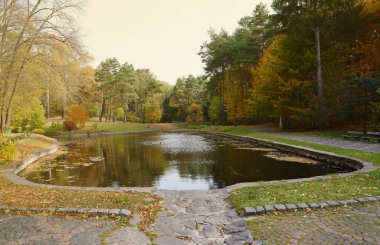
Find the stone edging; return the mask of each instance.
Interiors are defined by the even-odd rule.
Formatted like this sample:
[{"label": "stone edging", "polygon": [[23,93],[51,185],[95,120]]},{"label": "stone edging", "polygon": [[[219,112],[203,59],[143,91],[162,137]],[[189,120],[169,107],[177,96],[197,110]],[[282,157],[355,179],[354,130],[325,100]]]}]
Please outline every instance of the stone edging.
[{"label": "stone edging", "polygon": [[[246,142],[255,144],[266,147],[276,148],[283,151],[295,153],[298,155],[315,159],[322,157],[330,157],[338,161],[348,161],[355,170],[355,171],[347,173],[343,173],[332,175],[317,176],[313,177],[283,180],[278,180],[262,182],[245,182],[236,184],[222,188],[228,192],[245,187],[256,187],[264,185],[276,185],[290,183],[295,183],[314,180],[329,179],[336,176],[343,177],[349,176],[360,173],[371,171],[378,168],[370,163],[328,152],[320,151],[305,147],[297,146],[281,143],[245,136],[236,136],[222,133],[208,132],[200,132],[203,134],[213,136],[217,136],[235,140],[245,140]],[[44,156],[54,153],[58,147],[58,141],[54,139],[56,143],[52,147],[33,154],[27,159],[22,161],[16,169],[7,169],[3,171],[2,175],[14,183],[17,184],[36,187],[56,189],[65,189],[91,191],[103,191],[122,192],[126,191],[139,192],[152,192],[156,189],[152,187],[91,187],[69,186],[60,186],[35,183],[22,178],[16,174],[33,162]],[[141,132],[147,132],[148,130],[144,131],[134,131],[115,133],[114,132],[108,133],[105,135],[117,134],[121,134]]]},{"label": "stone edging", "polygon": [[124,209],[106,209],[84,208],[27,208],[15,207],[0,205],[0,210],[18,211],[22,211],[24,212],[28,211],[33,212],[46,212],[60,214],[58,213],[71,214],[82,214],[92,216],[116,216],[127,217],[131,215],[132,214],[130,210]]},{"label": "stone edging", "polygon": [[334,207],[353,204],[380,201],[380,196],[375,196],[371,197],[367,197],[351,199],[340,201],[330,201],[315,203],[309,203],[287,204],[283,204],[267,205],[252,207],[245,207],[244,211],[241,212],[240,215],[245,217],[261,215],[268,213],[275,212],[282,212],[295,210],[310,209],[320,209],[328,207]]},{"label": "stone edging", "polygon": [[253,144],[264,147],[274,148],[286,153],[294,154],[299,156],[309,158],[318,161],[325,161],[330,164],[340,167],[346,167],[352,170],[352,172],[327,175],[293,179],[268,181],[262,182],[242,182],[222,188],[230,192],[236,189],[247,187],[256,187],[266,185],[275,185],[291,183],[296,183],[306,181],[329,179],[333,178],[334,176],[345,177],[374,170],[378,168],[378,167],[369,162],[361,161],[361,160],[328,152],[316,150],[311,148],[287,144],[252,137],[244,136],[237,136],[223,133],[211,132],[202,132],[202,134],[234,140],[240,140],[244,142]]},{"label": "stone edging", "polygon": [[26,159],[22,159],[18,161],[12,171],[15,174],[17,174],[29,166],[30,164],[43,157],[51,154],[57,151],[58,147],[58,140],[52,138],[48,138],[51,139],[53,141],[52,146],[49,147],[40,151],[30,154]]}]

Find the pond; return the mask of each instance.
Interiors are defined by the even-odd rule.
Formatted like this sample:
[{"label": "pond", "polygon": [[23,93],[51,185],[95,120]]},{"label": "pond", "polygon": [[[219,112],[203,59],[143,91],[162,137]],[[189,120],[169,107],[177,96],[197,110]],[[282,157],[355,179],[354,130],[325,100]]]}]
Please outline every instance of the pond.
[{"label": "pond", "polygon": [[78,138],[61,140],[63,146],[63,152],[55,158],[38,162],[22,172],[21,176],[33,182],[56,185],[110,187],[155,187],[161,189],[179,190],[198,189],[216,189],[242,182],[251,182],[300,178],[323,175],[337,172],[337,169],[330,169],[312,160],[283,154],[273,149],[264,149],[245,144],[211,138],[200,134],[180,133],[151,132],[116,135]]}]

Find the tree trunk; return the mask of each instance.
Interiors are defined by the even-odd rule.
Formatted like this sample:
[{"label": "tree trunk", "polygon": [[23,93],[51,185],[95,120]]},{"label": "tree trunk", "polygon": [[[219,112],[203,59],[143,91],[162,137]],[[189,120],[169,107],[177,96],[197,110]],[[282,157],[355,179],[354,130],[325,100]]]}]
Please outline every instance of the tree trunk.
[{"label": "tree trunk", "polygon": [[367,95],[367,89],[365,89],[365,93],[364,110],[364,115],[363,132],[366,133],[367,131],[368,117],[368,113],[369,101]]},{"label": "tree trunk", "polygon": [[66,115],[67,100],[67,96],[66,91],[63,93],[62,100],[62,119],[65,119]]},{"label": "tree trunk", "polygon": [[124,114],[124,118],[123,121],[125,125],[127,121],[127,109],[125,108],[123,108]]},{"label": "tree trunk", "polygon": [[320,39],[320,32],[319,28],[315,28],[315,34],[316,48],[316,52],[317,58],[316,56],[317,62],[317,90],[319,105],[319,125],[320,129],[324,129],[325,127],[325,112],[324,103],[323,86],[322,69],[321,60]]},{"label": "tree trunk", "polygon": [[101,102],[102,100],[101,105],[99,117],[99,122],[102,122],[103,114],[104,116],[105,105],[106,101],[105,100],[103,92],[101,95]]},{"label": "tree trunk", "polygon": [[50,91],[48,88],[46,91],[46,119],[49,119],[50,117]]},{"label": "tree trunk", "polygon": [[224,67],[223,70],[223,79],[221,81],[220,87],[221,85],[220,91],[221,95],[220,96],[220,115],[221,125],[224,125]]},{"label": "tree trunk", "polygon": [[112,120],[114,124],[116,120],[116,110],[113,110],[112,113]]}]

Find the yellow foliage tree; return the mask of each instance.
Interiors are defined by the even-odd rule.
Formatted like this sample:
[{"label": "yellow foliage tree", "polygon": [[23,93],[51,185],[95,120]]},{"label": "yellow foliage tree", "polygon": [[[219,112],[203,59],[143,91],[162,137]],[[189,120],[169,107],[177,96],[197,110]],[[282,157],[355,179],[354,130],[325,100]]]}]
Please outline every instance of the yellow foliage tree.
[{"label": "yellow foliage tree", "polygon": [[87,110],[83,107],[78,105],[70,105],[68,108],[67,115],[67,119],[74,122],[75,124],[79,126],[79,128],[84,128],[85,126],[86,121],[89,119],[89,114]]},{"label": "yellow foliage tree", "polygon": [[187,108],[186,113],[187,111],[187,116],[186,121],[189,123],[194,124],[198,124],[202,122],[203,122],[203,111],[201,105],[193,103]]}]

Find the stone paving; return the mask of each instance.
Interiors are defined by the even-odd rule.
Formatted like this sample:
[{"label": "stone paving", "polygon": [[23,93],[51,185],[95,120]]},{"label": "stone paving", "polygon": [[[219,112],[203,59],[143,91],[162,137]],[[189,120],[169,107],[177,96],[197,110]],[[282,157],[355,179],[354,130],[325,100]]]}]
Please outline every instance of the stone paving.
[{"label": "stone paving", "polygon": [[[318,210],[300,211],[251,217],[246,220],[255,240],[253,240],[252,236],[246,225],[229,206],[223,199],[226,193],[209,191],[199,192],[182,192],[162,191],[166,199],[165,203],[166,208],[159,213],[156,221],[151,229],[159,236],[153,240],[153,244],[244,244],[245,241],[254,244],[380,244],[380,202],[362,203],[351,206]],[[150,240],[146,235],[135,227],[120,227],[116,221],[109,219],[91,219],[83,220],[69,217],[63,219],[53,215],[37,215],[29,216],[0,214],[0,245],[27,244],[88,244],[137,245],[152,244]]]},{"label": "stone paving", "polygon": [[270,215],[254,217],[247,220],[248,225],[251,229],[254,237],[262,240],[263,244],[380,244],[380,202],[368,204],[360,204],[353,206],[348,206],[343,208],[319,210],[296,212],[278,215]]},{"label": "stone paving", "polygon": [[232,244],[248,244],[253,242],[252,236],[245,223],[230,206],[226,201],[227,192],[222,190],[208,191],[165,191],[163,190],[156,193],[164,197],[164,205],[165,209],[159,212],[156,222],[151,227],[152,231],[159,236],[152,242],[158,244]]},{"label": "stone paving", "polygon": [[378,143],[368,143],[357,141],[352,140],[348,140],[332,139],[323,137],[305,136],[300,134],[294,133],[286,133],[270,131],[266,131],[260,130],[262,132],[282,137],[296,140],[301,141],[313,143],[324,145],[334,146],[338,147],[343,148],[358,150],[370,152],[380,153],[380,144]]},{"label": "stone paving", "polygon": [[10,215],[4,215],[0,215],[0,244],[71,244],[101,244],[101,236],[106,232],[117,225],[114,221],[106,220],[92,220],[84,221],[80,219],[69,218],[63,219],[56,216],[46,216],[40,215],[32,216]]},{"label": "stone paving", "polygon": [[150,239],[142,232],[135,227],[122,227],[118,225],[117,221],[109,219],[92,219],[82,220],[78,218],[60,218],[54,215],[37,215],[29,216],[0,214],[0,245],[27,244],[82,244],[103,245],[102,238],[106,244],[113,245],[139,245],[150,244]]}]

